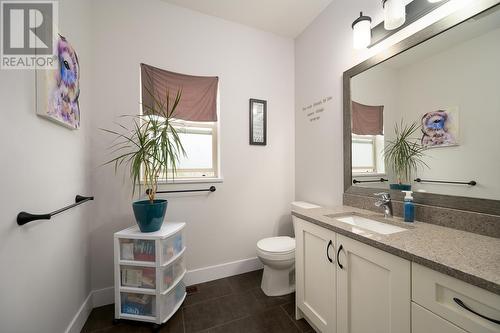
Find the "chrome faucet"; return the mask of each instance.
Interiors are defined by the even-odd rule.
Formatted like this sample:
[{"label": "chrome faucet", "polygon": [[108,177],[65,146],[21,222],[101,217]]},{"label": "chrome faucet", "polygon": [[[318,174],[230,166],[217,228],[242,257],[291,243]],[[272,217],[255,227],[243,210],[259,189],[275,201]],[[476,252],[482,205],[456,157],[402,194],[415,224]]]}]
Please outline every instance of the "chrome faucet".
[{"label": "chrome faucet", "polygon": [[393,217],[392,200],[391,202],[390,194],[385,192],[380,192],[382,193],[376,193],[373,195],[378,196],[381,198],[379,200],[375,202],[375,206],[378,207],[382,207],[384,210],[384,216],[385,218],[389,218]]}]

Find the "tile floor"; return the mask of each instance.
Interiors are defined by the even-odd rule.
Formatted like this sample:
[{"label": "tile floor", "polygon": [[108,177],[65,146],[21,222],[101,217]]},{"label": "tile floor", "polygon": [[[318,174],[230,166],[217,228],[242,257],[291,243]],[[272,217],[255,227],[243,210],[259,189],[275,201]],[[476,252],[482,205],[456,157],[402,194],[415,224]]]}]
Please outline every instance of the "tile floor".
[{"label": "tile floor", "polygon": [[[298,321],[294,320],[295,294],[277,297],[267,297],[260,288],[262,270],[256,271],[217,280],[197,285],[197,291],[187,296],[182,308],[161,328],[160,333],[181,333],[198,332],[219,333],[224,332],[275,333],[297,332],[295,333],[315,332],[304,319]],[[113,326],[114,305],[108,305],[93,310],[81,333],[141,332],[151,332],[151,326],[147,324],[131,322],[122,322]]]}]

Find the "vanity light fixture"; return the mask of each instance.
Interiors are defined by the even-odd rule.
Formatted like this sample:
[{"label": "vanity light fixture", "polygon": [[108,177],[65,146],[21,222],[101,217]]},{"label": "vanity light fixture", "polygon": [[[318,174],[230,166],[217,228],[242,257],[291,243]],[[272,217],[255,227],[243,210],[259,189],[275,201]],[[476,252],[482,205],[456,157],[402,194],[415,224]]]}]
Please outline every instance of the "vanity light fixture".
[{"label": "vanity light fixture", "polygon": [[362,49],[367,47],[371,42],[371,17],[363,15],[360,11],[360,16],[352,23],[353,35],[353,47],[356,49]]},{"label": "vanity light fixture", "polygon": [[384,28],[387,30],[392,30],[397,28],[404,24],[406,17],[406,8],[404,0],[382,0],[384,16]]}]

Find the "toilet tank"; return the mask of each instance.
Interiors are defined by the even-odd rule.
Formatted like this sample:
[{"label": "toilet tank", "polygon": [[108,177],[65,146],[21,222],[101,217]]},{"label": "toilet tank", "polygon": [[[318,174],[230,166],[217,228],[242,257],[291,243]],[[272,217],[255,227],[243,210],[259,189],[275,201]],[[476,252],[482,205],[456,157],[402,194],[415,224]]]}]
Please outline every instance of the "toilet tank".
[{"label": "toilet tank", "polygon": [[[301,209],[307,209],[320,208],[321,206],[306,202],[302,201],[295,201],[291,203],[291,209],[292,211],[298,208]],[[293,223],[292,222],[293,227],[293,231],[295,235],[295,218],[292,217]]]},{"label": "toilet tank", "polygon": [[291,203],[291,210],[293,210],[297,208],[305,209],[320,208],[321,206],[306,202],[302,201],[295,201]]}]

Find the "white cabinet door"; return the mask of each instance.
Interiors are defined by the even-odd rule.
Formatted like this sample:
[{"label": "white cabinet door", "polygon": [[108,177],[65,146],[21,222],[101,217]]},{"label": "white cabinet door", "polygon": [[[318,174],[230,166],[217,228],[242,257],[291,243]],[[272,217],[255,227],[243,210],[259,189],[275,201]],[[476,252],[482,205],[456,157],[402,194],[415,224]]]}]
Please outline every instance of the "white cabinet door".
[{"label": "white cabinet door", "polygon": [[411,328],[410,315],[411,310],[410,279],[410,262],[344,236],[337,234],[337,245],[340,249],[339,253],[337,273],[337,333],[409,333]]},{"label": "white cabinet door", "polygon": [[334,333],[336,329],[335,321],[336,305],[336,285],[335,278],[336,274],[335,257],[335,233],[329,230],[307,222],[296,217],[294,218],[296,241],[296,300],[297,306],[312,324],[323,333]]},{"label": "white cabinet door", "polygon": [[447,321],[424,308],[412,302],[412,333],[467,333],[467,332]]}]

